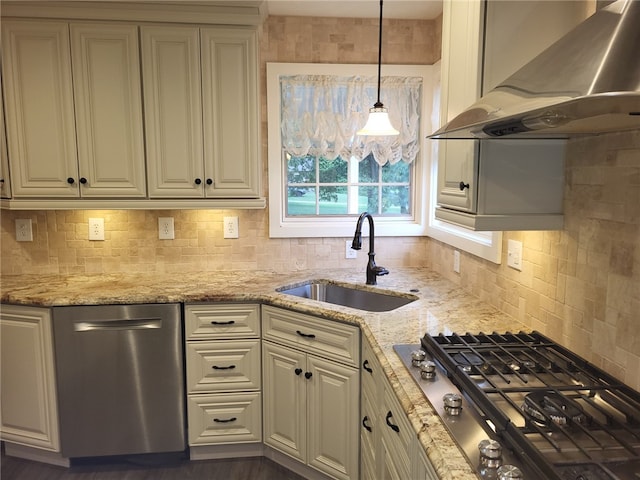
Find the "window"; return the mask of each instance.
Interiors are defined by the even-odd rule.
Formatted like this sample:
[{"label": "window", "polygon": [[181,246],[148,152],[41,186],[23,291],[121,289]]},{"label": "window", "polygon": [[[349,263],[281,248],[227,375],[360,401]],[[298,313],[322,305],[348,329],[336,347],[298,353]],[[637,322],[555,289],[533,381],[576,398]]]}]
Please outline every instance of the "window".
[{"label": "window", "polygon": [[400,137],[358,137],[355,132],[364,125],[370,107],[375,103],[377,92],[377,65],[362,65],[279,64],[269,63],[267,67],[267,86],[269,141],[269,216],[271,237],[301,237],[352,236],[355,217],[365,210],[376,215],[376,235],[424,235],[426,227],[428,153],[424,147],[424,138],[431,129],[432,79],[431,66],[387,66],[388,73],[383,65],[381,100],[389,110],[392,122],[401,132]]}]

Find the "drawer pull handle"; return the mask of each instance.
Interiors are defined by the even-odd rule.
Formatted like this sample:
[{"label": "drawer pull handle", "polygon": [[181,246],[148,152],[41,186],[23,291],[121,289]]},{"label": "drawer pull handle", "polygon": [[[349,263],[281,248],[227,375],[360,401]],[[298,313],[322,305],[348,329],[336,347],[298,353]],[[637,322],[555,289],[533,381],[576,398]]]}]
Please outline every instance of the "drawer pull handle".
[{"label": "drawer pull handle", "polygon": [[400,429],[398,425],[393,424],[390,420],[393,416],[392,412],[390,411],[389,410],[386,416],[386,423],[391,429],[397,433],[399,433]]},{"label": "drawer pull handle", "polygon": [[366,359],[363,363],[363,366],[364,370],[372,374],[373,370],[372,369],[369,365],[369,361],[367,360]]},{"label": "drawer pull handle", "polygon": [[295,372],[295,374],[299,376],[302,372],[303,370],[300,368],[296,368],[294,372]]},{"label": "drawer pull handle", "polygon": [[299,330],[296,330],[296,333],[301,336],[305,338],[308,338],[313,339],[316,337],[315,334],[308,334],[304,333]]},{"label": "drawer pull handle", "polygon": [[236,421],[237,419],[236,417],[232,417],[228,419],[223,419],[213,418],[214,422],[219,423],[228,423]]},{"label": "drawer pull handle", "polygon": [[369,421],[369,417],[367,416],[365,416],[362,421],[362,425],[368,432],[372,432],[372,428],[366,423]]},{"label": "drawer pull handle", "polygon": [[210,323],[213,325],[231,325],[235,323],[234,319],[229,321],[223,321],[225,322],[216,321],[211,321]]},{"label": "drawer pull handle", "polygon": [[312,376],[312,372],[305,372],[305,377],[306,379],[310,379]]},{"label": "drawer pull handle", "polygon": [[229,370],[234,369],[237,367],[234,365],[224,366],[220,366],[214,365],[211,367],[216,370]]}]

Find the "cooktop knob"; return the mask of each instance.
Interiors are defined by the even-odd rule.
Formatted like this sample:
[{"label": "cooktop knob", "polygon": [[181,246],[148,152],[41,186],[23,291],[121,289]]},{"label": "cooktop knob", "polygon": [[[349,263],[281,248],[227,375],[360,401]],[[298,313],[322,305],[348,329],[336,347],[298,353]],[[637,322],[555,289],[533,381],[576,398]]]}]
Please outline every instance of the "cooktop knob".
[{"label": "cooktop knob", "polygon": [[484,439],[477,445],[480,453],[480,462],[481,466],[489,468],[499,468],[502,464],[502,448],[499,442],[489,439]]},{"label": "cooktop knob", "polygon": [[426,379],[430,379],[434,378],[436,373],[435,371],[436,367],[434,361],[424,361],[419,364],[421,374],[421,378]]},{"label": "cooktop knob", "polygon": [[498,474],[498,480],[523,480],[524,478],[522,473],[520,469],[513,465],[504,465],[499,467],[497,472]]},{"label": "cooktop knob", "polygon": [[411,352],[412,365],[415,367],[419,366],[420,363],[424,360],[426,356],[426,352],[422,350],[416,350]]},{"label": "cooktop knob", "polygon": [[459,415],[462,409],[462,398],[460,394],[454,393],[448,393],[443,396],[444,408],[446,413],[450,415],[455,416]]}]

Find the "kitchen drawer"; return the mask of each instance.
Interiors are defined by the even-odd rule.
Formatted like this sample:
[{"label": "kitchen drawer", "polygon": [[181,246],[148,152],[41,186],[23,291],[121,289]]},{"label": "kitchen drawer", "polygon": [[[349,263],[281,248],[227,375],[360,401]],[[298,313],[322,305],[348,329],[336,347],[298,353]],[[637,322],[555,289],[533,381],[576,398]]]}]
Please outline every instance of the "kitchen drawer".
[{"label": "kitchen drawer", "polygon": [[218,305],[208,304],[185,304],[185,322],[186,340],[206,340],[210,339],[260,337],[260,314],[259,305],[247,304],[222,304]]},{"label": "kitchen drawer", "polygon": [[189,428],[189,446],[262,442],[262,436],[261,394],[257,392],[240,392],[242,393],[202,395],[189,395],[187,408]]},{"label": "kitchen drawer", "polygon": [[[397,463],[400,465],[409,465],[409,460],[410,444],[413,438],[417,436],[401,406],[400,405],[391,387],[385,382],[384,388],[382,416],[380,419],[381,423],[382,436],[388,440],[387,445],[394,459],[398,459]],[[397,426],[398,432],[394,431],[390,424]]]},{"label": "kitchen drawer", "polygon": [[260,340],[255,339],[247,340],[229,340],[202,342],[187,342],[186,349],[187,371],[187,393],[193,393],[218,392],[244,390],[260,390],[261,382],[260,357]]},{"label": "kitchen drawer", "polygon": [[320,318],[269,306],[263,306],[263,325],[264,333],[263,338],[299,349],[309,353],[314,353],[324,358],[359,367],[359,328],[330,320]]}]

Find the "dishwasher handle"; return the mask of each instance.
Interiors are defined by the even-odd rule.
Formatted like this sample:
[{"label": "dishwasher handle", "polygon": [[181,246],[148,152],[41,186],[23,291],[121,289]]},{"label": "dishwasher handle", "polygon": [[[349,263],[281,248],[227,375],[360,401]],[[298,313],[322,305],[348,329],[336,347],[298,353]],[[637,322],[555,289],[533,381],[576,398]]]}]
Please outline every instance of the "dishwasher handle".
[{"label": "dishwasher handle", "polygon": [[128,330],[135,330],[158,329],[162,328],[162,319],[158,318],[152,318],[146,319],[141,319],[104,320],[94,321],[90,321],[74,322],[74,331],[78,332],[97,331]]}]

